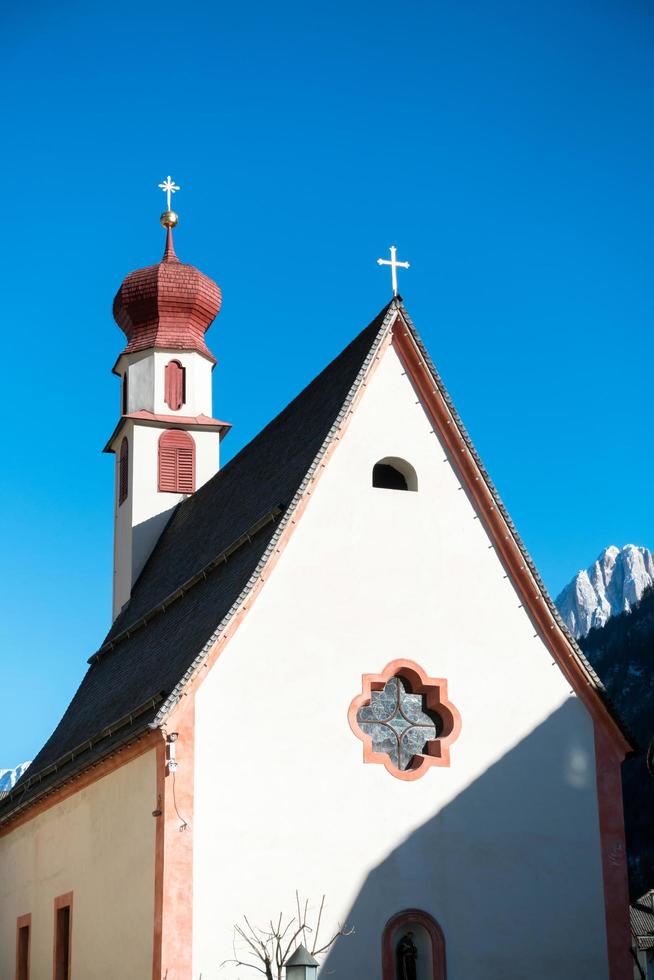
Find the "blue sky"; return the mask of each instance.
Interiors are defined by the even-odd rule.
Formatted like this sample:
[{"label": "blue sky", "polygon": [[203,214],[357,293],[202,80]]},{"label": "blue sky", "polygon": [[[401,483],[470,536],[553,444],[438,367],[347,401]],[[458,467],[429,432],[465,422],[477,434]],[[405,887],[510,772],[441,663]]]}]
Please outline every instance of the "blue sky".
[{"label": "blue sky", "polygon": [[229,458],[372,318],[389,297],[389,277],[374,262],[393,242],[413,265],[400,281],[402,295],[531,553],[553,594],[608,543],[654,545],[651,419],[654,298],[654,8],[648,0],[532,0],[330,3],[118,3],[110,5],[32,3],[5,10],[0,71],[3,92],[2,215],[1,263],[5,404],[0,611],[2,696],[0,768],[33,756],[56,724],[110,620],[113,459],[99,452],[116,421],[120,394],[111,370],[123,337],[111,318],[111,299],[126,272],[159,259],[163,246],[159,181],[170,172],[179,183],[177,252],[220,282],[225,304],[207,339],[219,362],[215,375],[215,414],[235,423],[223,449]]}]

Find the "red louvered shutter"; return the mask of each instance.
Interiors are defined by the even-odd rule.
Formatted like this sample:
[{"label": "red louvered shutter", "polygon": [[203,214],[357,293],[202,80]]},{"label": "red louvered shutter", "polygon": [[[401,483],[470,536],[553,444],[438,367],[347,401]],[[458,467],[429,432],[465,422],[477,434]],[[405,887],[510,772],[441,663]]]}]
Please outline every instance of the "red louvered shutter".
[{"label": "red louvered shutter", "polygon": [[181,408],[185,401],[185,369],[178,361],[174,360],[166,364],[165,373],[165,400],[171,410],[176,411]]},{"label": "red louvered shutter", "polygon": [[162,434],[159,441],[158,488],[161,492],[193,493],[195,489],[195,445],[193,439],[188,433],[177,430],[169,430]]},{"label": "red louvered shutter", "polygon": [[122,441],[120,450],[119,465],[119,498],[118,500],[119,506],[124,502],[128,494],[129,460],[129,448],[126,436]]}]

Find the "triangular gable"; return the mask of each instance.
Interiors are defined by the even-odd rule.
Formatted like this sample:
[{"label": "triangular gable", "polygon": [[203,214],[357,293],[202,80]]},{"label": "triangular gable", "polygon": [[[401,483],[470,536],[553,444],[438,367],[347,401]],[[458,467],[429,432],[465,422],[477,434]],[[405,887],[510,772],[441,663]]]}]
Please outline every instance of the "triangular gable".
[{"label": "triangular gable", "polygon": [[244,602],[230,611],[230,616],[212,638],[187,675],[158,712],[157,722],[161,723],[202,666],[209,665],[219,654],[249,608],[299,521],[313,489],[356,407],[357,402],[386,346],[392,343],[399,356],[425,410],[446,449],[450,462],[461,481],[532,623],[575,693],[607,734],[622,757],[633,749],[619,719],[613,714],[606,692],[599,678],[566,628],[480,459],[444,385],[399,297],[391,305],[371,352],[336,421],[271,541],[267,553],[262,559]]},{"label": "triangular gable", "polygon": [[[394,299],[378,316],[289,406],[204,487],[177,508],[135,586],[132,600],[117,620],[100,650],[91,659],[92,665],[58,728],[14,791],[0,805],[0,822],[102,758],[165,723],[184,692],[189,694],[224,647],[260,591],[310,499],[313,488],[345,430],[370,377],[387,346],[393,344],[431,421],[533,623],[570,685],[622,754],[630,751],[630,743],[611,712],[601,682],[562,623],[402,303]],[[323,413],[314,423],[311,439],[306,439],[307,405]],[[265,499],[247,500],[256,481],[266,489]],[[278,482],[290,469],[296,474],[289,480]]]}]

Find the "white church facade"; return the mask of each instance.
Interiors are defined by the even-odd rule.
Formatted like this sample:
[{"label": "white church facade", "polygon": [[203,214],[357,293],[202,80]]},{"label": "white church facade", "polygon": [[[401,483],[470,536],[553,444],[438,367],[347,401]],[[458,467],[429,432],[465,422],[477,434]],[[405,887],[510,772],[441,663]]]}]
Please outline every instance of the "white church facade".
[{"label": "white church facade", "polygon": [[296,891],[317,906],[325,894],[324,932],[351,927],[322,957],[319,975],[366,980],[552,980],[632,980],[620,765],[630,746],[595,674],[563,626],[400,299],[396,296],[278,417],[222,469],[218,446],[229,425],[212,416],[210,354],[203,336],[220,308],[220,290],[210,279],[177,259],[172,244],[173,213],[167,211],[167,246],[162,262],[126,277],[113,311],[128,340],[115,369],[121,380],[121,418],[106,448],[116,456],[114,621],[60,724],[13,791],[0,802],[0,980],[200,980],[244,980],[255,972],[234,964],[234,925],[244,917],[260,925],[295,909]]}]

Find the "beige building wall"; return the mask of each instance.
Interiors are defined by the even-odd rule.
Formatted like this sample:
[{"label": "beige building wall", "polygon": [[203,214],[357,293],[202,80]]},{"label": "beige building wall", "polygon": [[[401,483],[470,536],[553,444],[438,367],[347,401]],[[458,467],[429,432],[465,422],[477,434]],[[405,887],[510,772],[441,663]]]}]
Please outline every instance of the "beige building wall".
[{"label": "beige building wall", "polygon": [[46,810],[0,838],[0,980],[14,980],[16,928],[17,917],[31,912],[31,980],[48,980],[52,977],[54,901],[61,894],[73,891],[71,973],[76,980],[143,980],[152,976],[156,821],[151,812],[156,808],[156,751],[152,749]]}]

